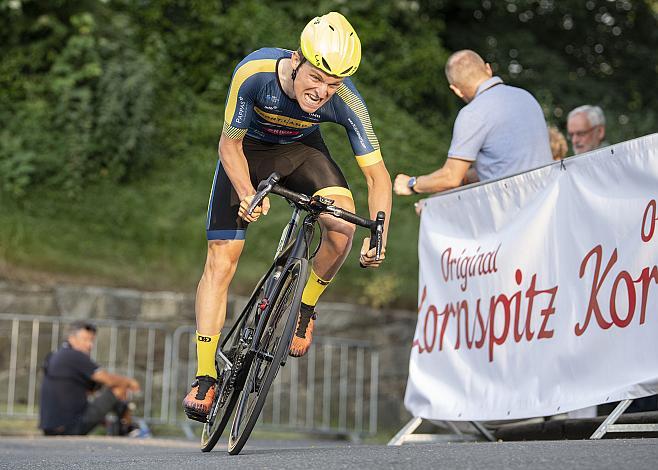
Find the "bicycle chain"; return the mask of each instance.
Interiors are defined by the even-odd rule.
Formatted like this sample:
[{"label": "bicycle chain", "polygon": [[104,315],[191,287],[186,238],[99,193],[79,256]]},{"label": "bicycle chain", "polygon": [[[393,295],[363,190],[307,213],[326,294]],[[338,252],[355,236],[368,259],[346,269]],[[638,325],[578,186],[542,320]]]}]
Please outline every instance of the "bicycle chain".
[{"label": "bicycle chain", "polygon": [[223,407],[232,392],[234,388],[236,379],[239,372],[243,364],[246,354],[238,354],[238,355],[233,364],[229,378],[229,383],[224,389],[222,396],[220,398],[220,407]]}]

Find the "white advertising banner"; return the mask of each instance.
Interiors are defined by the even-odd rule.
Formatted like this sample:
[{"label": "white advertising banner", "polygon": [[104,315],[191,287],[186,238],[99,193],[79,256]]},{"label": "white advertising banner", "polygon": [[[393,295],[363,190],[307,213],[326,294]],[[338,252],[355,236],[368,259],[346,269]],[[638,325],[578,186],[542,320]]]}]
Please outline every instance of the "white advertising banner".
[{"label": "white advertising banner", "polygon": [[422,213],[419,246],[420,263],[418,320],[412,348],[405,406],[416,417],[444,420],[500,420],[552,415],[607,402],[658,394],[658,133],[518,175],[428,199]]}]

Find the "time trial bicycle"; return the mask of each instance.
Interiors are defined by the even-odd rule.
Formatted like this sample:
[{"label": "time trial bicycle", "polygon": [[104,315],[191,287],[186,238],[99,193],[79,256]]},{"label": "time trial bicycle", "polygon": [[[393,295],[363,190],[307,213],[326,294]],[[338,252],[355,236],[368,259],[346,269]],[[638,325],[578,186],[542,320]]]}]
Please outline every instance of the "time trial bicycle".
[{"label": "time trial bicycle", "polygon": [[[276,172],[259,183],[257,191],[247,211],[250,215],[269,193],[276,194],[285,198],[293,208],[291,219],[284,229],[272,265],[257,284],[246,305],[227,334],[223,338],[217,350],[216,361],[218,376],[214,401],[202,431],[201,448],[204,453],[213,449],[233,415],[228,444],[228,454],[237,455],[245,445],[256,423],[265,402],[269,389],[281,366],[285,366],[299,313],[303,290],[309,276],[309,262],[318,252],[321,242],[313,250],[313,241],[317,222],[321,215],[328,214],[356,225],[370,229],[370,249],[376,248],[376,260],[380,259],[382,247],[385,213],[380,211],[374,220],[367,219],[333,205],[334,201],[318,195],[310,196],[292,191],[278,184],[281,178]],[[301,213],[306,213],[300,226]]]}]

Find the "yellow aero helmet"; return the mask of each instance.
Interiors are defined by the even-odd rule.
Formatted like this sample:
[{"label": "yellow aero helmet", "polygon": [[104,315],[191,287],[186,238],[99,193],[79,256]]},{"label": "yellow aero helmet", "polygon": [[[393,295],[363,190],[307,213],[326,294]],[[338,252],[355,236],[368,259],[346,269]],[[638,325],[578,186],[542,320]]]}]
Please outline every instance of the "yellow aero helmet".
[{"label": "yellow aero helmet", "polygon": [[347,77],[355,73],[359,65],[361,57],[361,46],[360,41],[354,29],[344,16],[336,12],[331,12],[325,15],[315,18],[308,23],[301,34],[301,49],[304,56],[311,64],[331,75],[339,77]]}]

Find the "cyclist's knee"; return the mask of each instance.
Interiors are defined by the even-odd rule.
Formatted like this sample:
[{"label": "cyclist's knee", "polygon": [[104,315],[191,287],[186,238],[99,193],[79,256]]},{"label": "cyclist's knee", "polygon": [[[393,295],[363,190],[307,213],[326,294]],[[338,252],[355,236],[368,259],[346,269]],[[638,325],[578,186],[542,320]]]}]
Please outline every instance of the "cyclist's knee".
[{"label": "cyclist's knee", "polygon": [[[356,229],[355,225],[346,221],[339,219],[328,214],[323,214],[320,218],[320,222],[326,234],[325,241],[331,244],[334,251],[342,252],[350,249]],[[340,195],[330,195],[329,198],[335,200],[335,205],[350,212],[355,212],[354,203],[351,197]]]},{"label": "cyclist's knee", "polygon": [[329,245],[334,251],[339,252],[349,251],[352,245],[352,241],[354,237],[355,229],[355,225],[344,223],[340,224],[332,224],[326,227],[325,238],[323,242]]},{"label": "cyclist's knee", "polygon": [[356,230],[356,226],[353,224],[328,215],[321,217],[321,222],[325,231],[326,231],[327,235],[337,240],[344,239],[352,240]]},{"label": "cyclist's knee", "polygon": [[216,277],[222,279],[232,276],[236,269],[242,249],[243,242],[239,242],[239,245],[232,241],[227,243],[226,241],[215,241],[209,242],[204,274],[212,277]]}]

